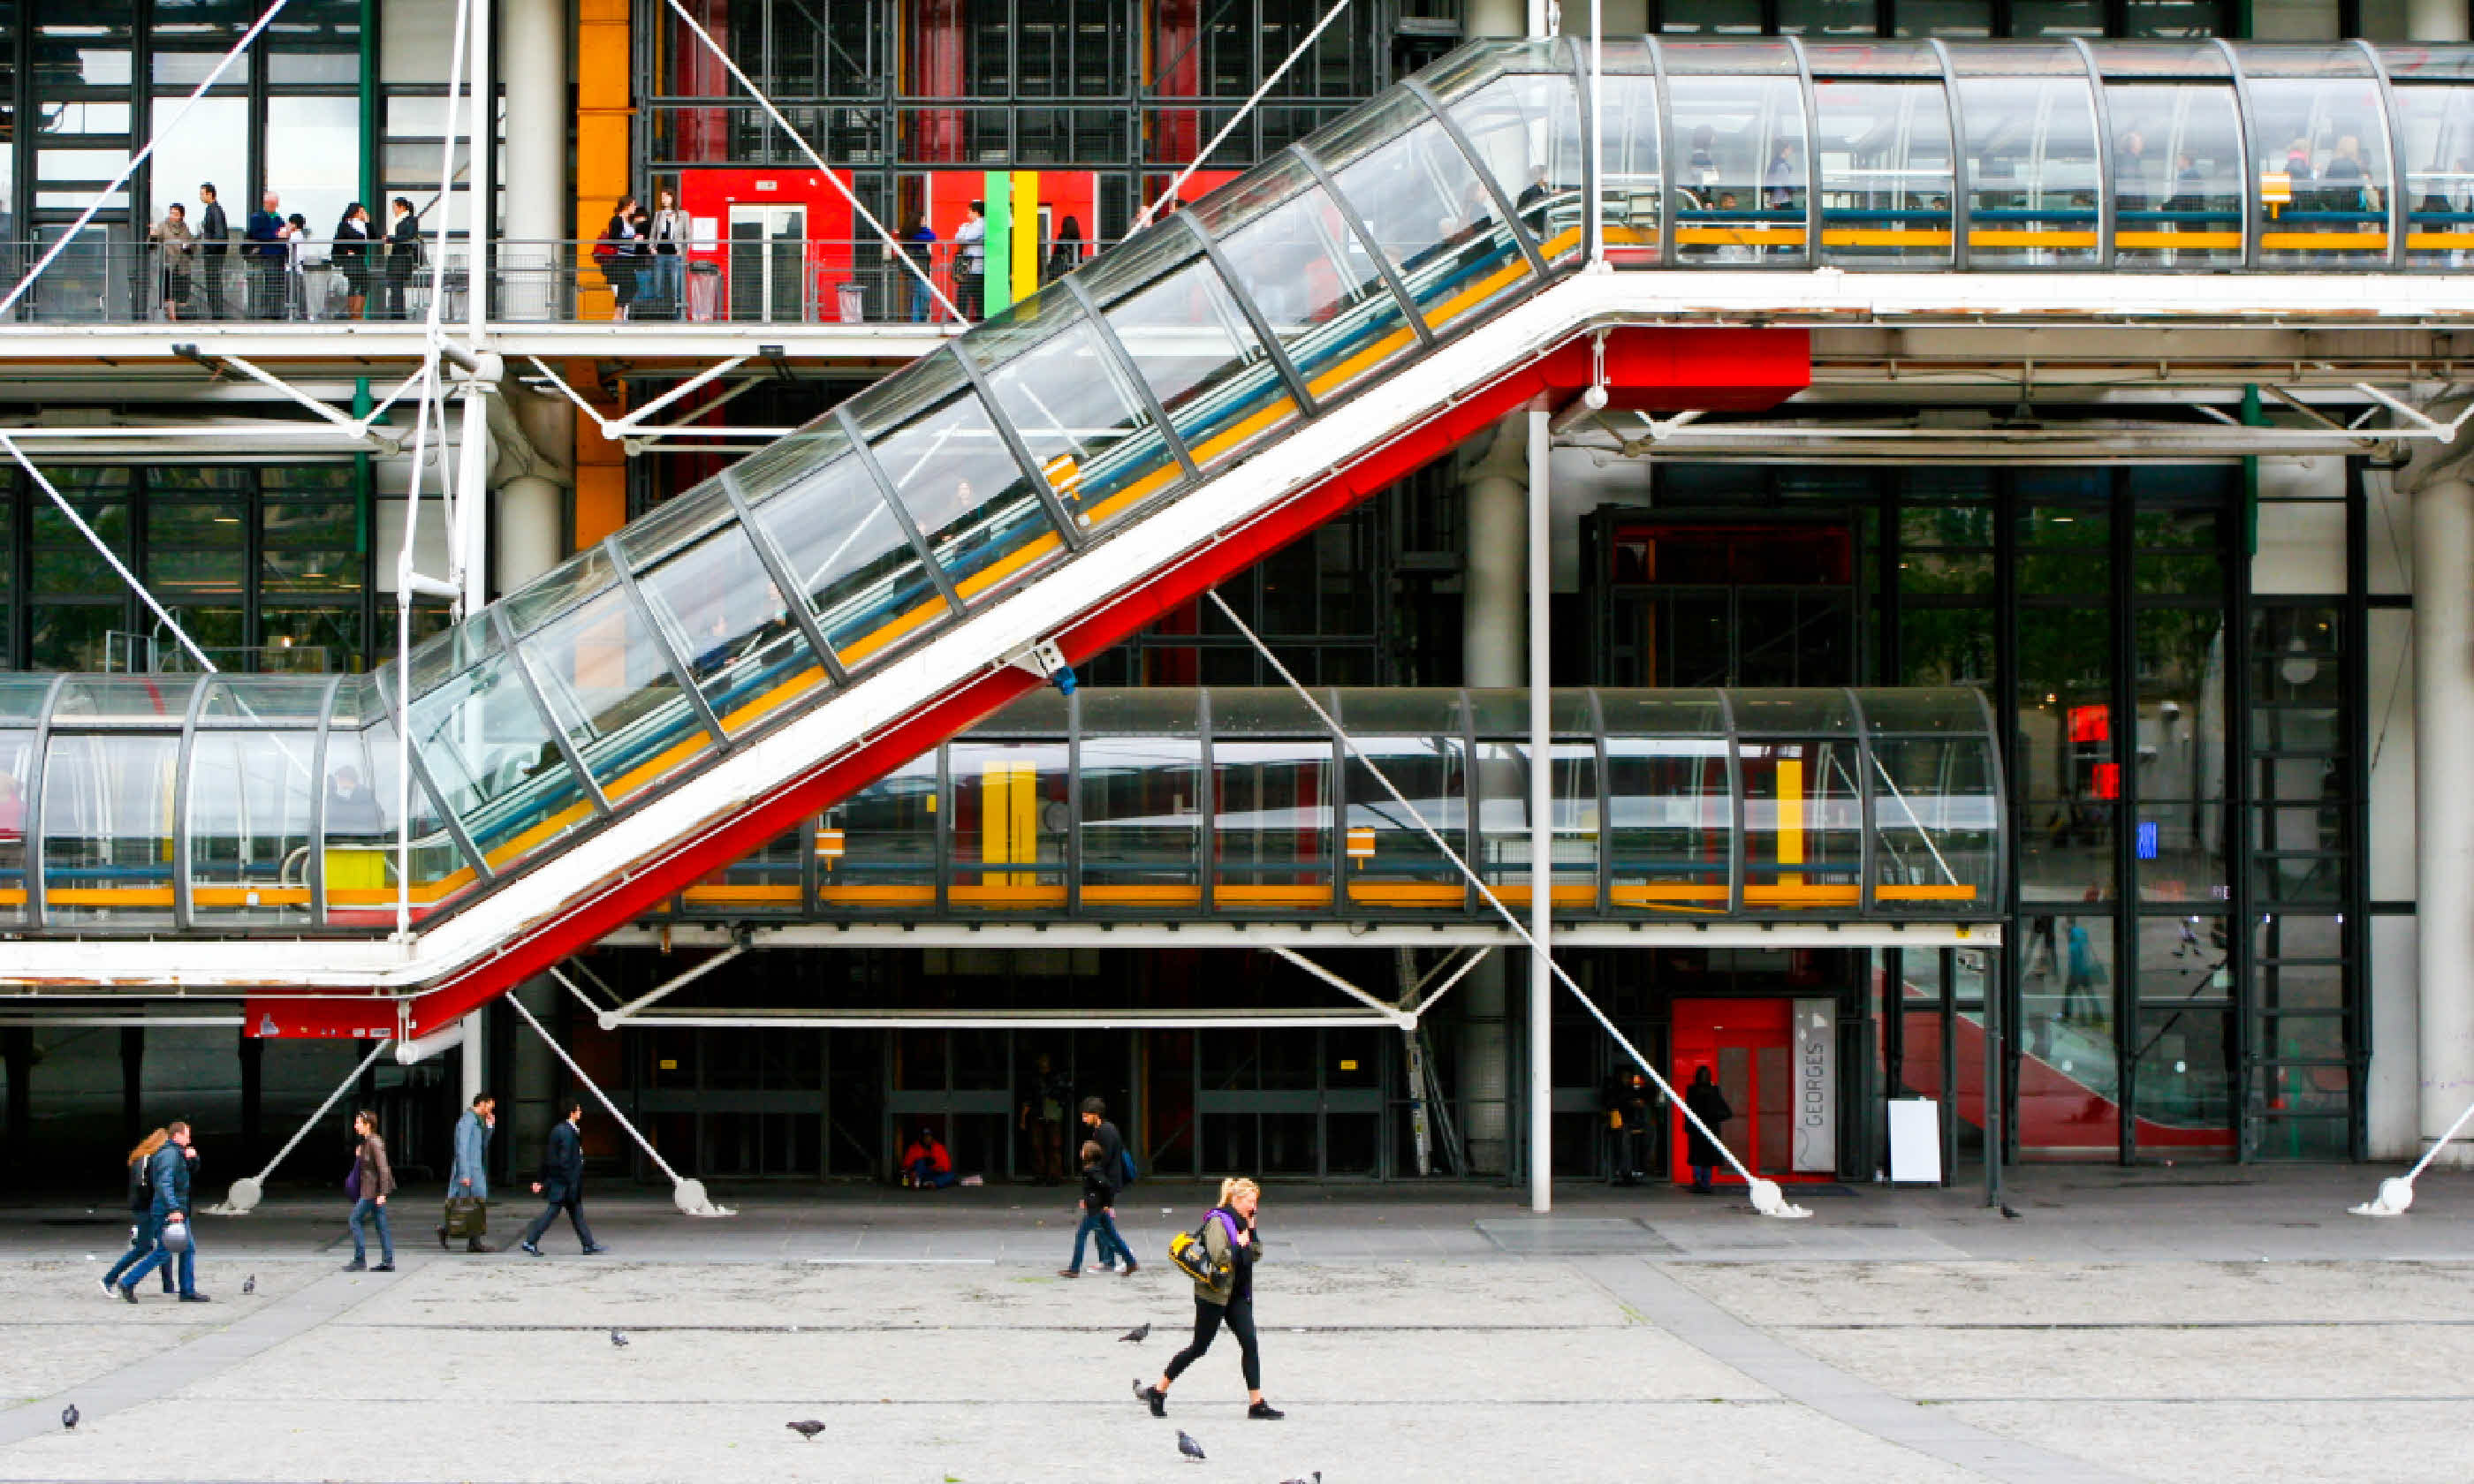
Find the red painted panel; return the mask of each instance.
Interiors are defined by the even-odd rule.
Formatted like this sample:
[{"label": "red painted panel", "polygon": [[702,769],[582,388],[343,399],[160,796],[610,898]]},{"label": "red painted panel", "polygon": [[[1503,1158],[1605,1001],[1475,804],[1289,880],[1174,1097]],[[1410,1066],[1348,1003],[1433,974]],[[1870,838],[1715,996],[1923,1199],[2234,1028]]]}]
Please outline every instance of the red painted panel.
[{"label": "red painted panel", "polygon": [[[411,1033],[425,1034],[636,918],[651,905],[705,874],[759,849],[797,824],[966,728],[1039,683],[1029,672],[1009,667],[989,670],[846,754],[822,762],[760,803],[634,866],[563,917],[538,925],[456,977],[421,993]],[[1079,663],[1385,487],[1369,466],[1406,471],[1450,450],[1466,433],[1505,415],[1542,392],[1567,396],[1589,383],[1591,361],[1585,341],[1576,359],[1570,346],[1457,400],[1387,446],[1257,515],[1123,591],[1056,636],[1069,660]],[[1707,391],[1671,381],[1658,395],[1686,398],[1669,405],[1709,406],[1716,396],[1750,398],[1758,381],[1776,401],[1804,382],[1785,368],[1807,364],[1807,341],[1801,331],[1642,329],[1624,330],[1609,338],[1609,365],[1631,372],[1675,375],[1689,366],[1736,376]],[[366,1027],[374,1012],[364,996],[315,1000],[250,1001],[250,1020],[273,1014],[280,1035],[342,1035],[345,1027]],[[1666,354],[1646,344],[1665,335],[1688,338],[1690,349]]]}]

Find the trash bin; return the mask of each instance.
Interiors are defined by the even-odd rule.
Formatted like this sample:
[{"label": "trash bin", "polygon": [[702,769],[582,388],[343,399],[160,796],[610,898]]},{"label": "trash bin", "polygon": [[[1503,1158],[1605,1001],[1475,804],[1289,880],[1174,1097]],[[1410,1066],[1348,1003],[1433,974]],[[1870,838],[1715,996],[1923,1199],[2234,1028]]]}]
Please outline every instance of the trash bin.
[{"label": "trash bin", "polygon": [[841,323],[863,323],[865,316],[863,288],[857,280],[848,280],[837,285],[837,294],[838,318]]},{"label": "trash bin", "polygon": [[688,264],[689,319],[698,322],[710,322],[716,318],[721,275],[719,266],[710,261],[694,260]]}]

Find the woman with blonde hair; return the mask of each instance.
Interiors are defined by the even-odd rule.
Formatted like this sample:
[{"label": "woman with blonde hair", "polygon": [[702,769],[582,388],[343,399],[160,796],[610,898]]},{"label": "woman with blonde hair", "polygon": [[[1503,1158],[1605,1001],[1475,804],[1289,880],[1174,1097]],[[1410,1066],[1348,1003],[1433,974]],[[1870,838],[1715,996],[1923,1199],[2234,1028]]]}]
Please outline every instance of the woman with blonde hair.
[{"label": "woman with blonde hair", "polygon": [[[153,1155],[168,1141],[168,1130],[158,1126],[136,1144],[128,1157],[129,1200],[133,1222],[131,1248],[100,1281],[106,1297],[117,1297],[117,1285],[125,1274],[152,1252],[159,1235],[152,1218],[153,1193],[146,1172]],[[167,1293],[174,1292],[174,1276],[170,1263],[161,1267],[163,1290]]]},{"label": "woman with blonde hair", "polygon": [[1207,1351],[1223,1322],[1240,1343],[1243,1373],[1249,1394],[1249,1419],[1280,1420],[1285,1414],[1268,1404],[1262,1392],[1258,1345],[1252,1310],[1252,1268],[1261,1256],[1254,1224],[1261,1189],[1251,1179],[1233,1177],[1224,1180],[1218,1204],[1204,1218],[1200,1233],[1218,1280],[1196,1280],[1196,1318],[1192,1343],[1171,1359],[1156,1384],[1136,1387],[1136,1394],[1156,1417],[1165,1417],[1166,1394],[1176,1377]]}]

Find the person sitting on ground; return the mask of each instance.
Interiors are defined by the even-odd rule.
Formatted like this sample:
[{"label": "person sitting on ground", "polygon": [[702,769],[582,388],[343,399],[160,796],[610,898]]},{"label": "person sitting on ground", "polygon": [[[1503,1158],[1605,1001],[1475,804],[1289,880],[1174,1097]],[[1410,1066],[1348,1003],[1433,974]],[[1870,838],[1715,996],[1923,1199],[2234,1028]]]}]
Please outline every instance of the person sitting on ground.
[{"label": "person sitting on ground", "polygon": [[940,1141],[933,1129],[923,1128],[914,1141],[905,1150],[902,1161],[906,1185],[916,1188],[946,1188],[958,1183],[958,1177],[954,1173],[950,1151]]}]

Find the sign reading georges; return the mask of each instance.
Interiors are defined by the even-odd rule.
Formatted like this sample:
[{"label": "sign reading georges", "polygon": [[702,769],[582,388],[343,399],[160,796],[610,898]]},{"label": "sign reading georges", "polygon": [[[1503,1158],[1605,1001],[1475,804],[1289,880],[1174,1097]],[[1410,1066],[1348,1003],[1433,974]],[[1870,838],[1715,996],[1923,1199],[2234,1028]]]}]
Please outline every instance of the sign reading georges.
[{"label": "sign reading georges", "polygon": [[1793,1104],[1791,1114],[1791,1169],[1798,1173],[1831,1173],[1835,1166],[1835,1001],[1828,999],[1800,999],[1795,1002],[1792,1021]]}]

